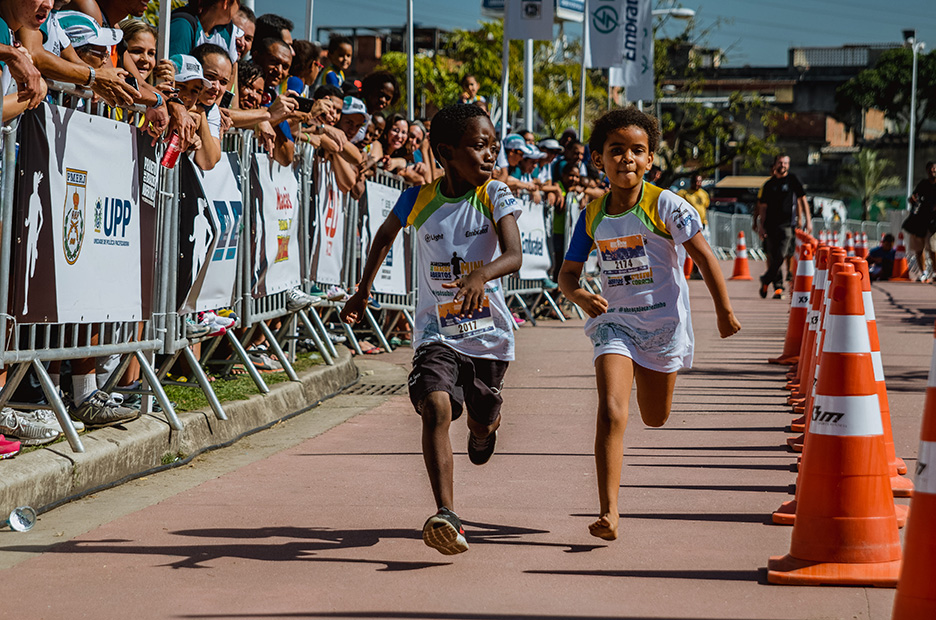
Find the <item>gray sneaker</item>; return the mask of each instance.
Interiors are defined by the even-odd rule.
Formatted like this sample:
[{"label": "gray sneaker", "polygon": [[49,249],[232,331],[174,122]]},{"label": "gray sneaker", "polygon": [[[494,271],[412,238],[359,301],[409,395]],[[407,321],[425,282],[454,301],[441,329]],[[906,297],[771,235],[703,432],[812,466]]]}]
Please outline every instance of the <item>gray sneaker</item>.
[{"label": "gray sneaker", "polygon": [[304,309],[321,302],[321,298],[312,296],[307,294],[297,287],[295,287],[287,291],[287,310],[292,312]]},{"label": "gray sneaker", "polygon": [[[62,432],[64,432],[57,418],[52,410],[46,409],[40,409],[31,411],[19,413],[19,417],[34,422],[55,428]],[[72,419],[73,425],[78,432],[84,430],[85,426],[83,422]]]},{"label": "gray sneaker", "polygon": [[36,446],[50,443],[55,440],[61,435],[61,431],[52,427],[27,420],[18,412],[6,406],[0,413],[0,433],[18,438],[23,446]]},{"label": "gray sneaker", "polygon": [[101,390],[97,390],[72,412],[73,417],[83,422],[87,426],[93,428],[110,426],[120,424],[134,420],[140,417],[140,411],[121,406],[111,399],[109,394]]}]

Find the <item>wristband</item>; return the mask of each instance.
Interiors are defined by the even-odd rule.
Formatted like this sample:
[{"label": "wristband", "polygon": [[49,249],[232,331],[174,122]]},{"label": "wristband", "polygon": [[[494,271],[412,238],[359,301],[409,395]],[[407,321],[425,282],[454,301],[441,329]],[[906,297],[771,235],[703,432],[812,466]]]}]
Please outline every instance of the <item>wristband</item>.
[{"label": "wristband", "polygon": [[165,102],[164,99],[161,94],[157,91],[155,92],[156,98],[156,103],[149,107],[156,108],[163,106]]},{"label": "wristband", "polygon": [[87,88],[89,88],[95,83],[96,75],[94,68],[89,66],[89,76],[88,81],[83,85]]}]

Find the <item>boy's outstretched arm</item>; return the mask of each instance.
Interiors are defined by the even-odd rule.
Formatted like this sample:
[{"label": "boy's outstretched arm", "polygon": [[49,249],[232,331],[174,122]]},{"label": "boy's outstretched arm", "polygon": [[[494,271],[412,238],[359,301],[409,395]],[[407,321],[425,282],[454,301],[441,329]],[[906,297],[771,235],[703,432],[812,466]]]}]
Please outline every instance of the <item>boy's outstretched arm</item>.
[{"label": "boy's outstretched arm", "polygon": [[481,307],[483,299],[485,286],[487,282],[518,271],[522,263],[522,249],[521,238],[515,215],[511,213],[497,221],[496,226],[501,251],[501,255],[493,261],[471,272],[468,276],[460,278],[452,282],[442,284],[443,288],[456,288],[460,289],[454,298],[454,302],[462,301],[461,316],[471,316],[475,310]]},{"label": "boy's outstretched arm", "polygon": [[697,265],[714,302],[719,332],[722,338],[727,338],[741,329],[740,323],[733,314],[724,279],[717,260],[703,234],[697,233],[687,241],[683,245],[690,257]]},{"label": "boy's outstretched arm", "polygon": [[558,283],[561,291],[565,297],[582,308],[589,317],[594,318],[606,312],[608,307],[608,301],[600,295],[589,292],[580,286],[580,277],[584,266],[583,262],[564,260],[558,275]]},{"label": "boy's outstretched arm", "polygon": [[364,314],[371,291],[371,287],[378,270],[383,263],[398,233],[402,229],[402,225],[396,214],[390,213],[375,235],[368,254],[359,285],[357,290],[345,304],[340,313],[340,321],[353,325],[360,321]]}]

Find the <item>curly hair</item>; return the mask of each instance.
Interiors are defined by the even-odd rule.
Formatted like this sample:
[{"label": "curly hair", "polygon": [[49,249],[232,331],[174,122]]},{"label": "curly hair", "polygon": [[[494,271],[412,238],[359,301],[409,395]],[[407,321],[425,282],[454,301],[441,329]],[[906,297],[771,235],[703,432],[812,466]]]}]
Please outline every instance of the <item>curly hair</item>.
[{"label": "curly hair", "polygon": [[659,125],[656,118],[641,111],[632,105],[626,108],[613,110],[604,114],[594,124],[589,142],[589,147],[592,152],[601,153],[608,136],[615,130],[628,127],[635,126],[645,131],[648,137],[648,145],[650,153],[655,153],[659,144],[660,134]]},{"label": "curly hair", "polygon": [[484,109],[474,105],[454,104],[444,108],[432,118],[429,139],[430,146],[435,154],[442,159],[438,151],[438,145],[443,144],[457,146],[472,119],[479,118],[487,118],[488,114]]}]

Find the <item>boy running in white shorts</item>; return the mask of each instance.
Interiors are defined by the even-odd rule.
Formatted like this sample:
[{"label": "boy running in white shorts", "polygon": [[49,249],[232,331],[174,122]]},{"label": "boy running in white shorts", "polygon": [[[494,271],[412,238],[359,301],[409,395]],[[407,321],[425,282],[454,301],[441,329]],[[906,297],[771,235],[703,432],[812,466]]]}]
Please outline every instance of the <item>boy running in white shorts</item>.
[{"label": "boy running in white shorts", "polygon": [[[610,180],[610,192],[590,203],[577,223],[558,279],[563,294],[590,315],[584,330],[592,341],[599,401],[595,448],[600,509],[598,519],[588,527],[591,535],[608,540],[616,540],[619,520],[618,501],[623,454],[623,439],[632,387],[636,379],[638,404],[644,424],[661,427],[670,413],[677,369],[692,366],[693,342],[687,283],[682,271],[686,253],[698,266],[715,304],[719,333],[724,339],[741,328],[734,316],[719,265],[701,232],[700,214],[683,198],[641,180],[652,164],[659,137],[658,121],[633,107],[608,112],[596,122],[590,141],[593,162]],[[590,251],[598,247],[603,295],[592,294],[580,286],[581,271]]]},{"label": "boy running in white shorts", "polygon": [[422,450],[438,511],[423,525],[424,542],[447,556],[468,550],[462,525],[453,508],[453,456],[449,433],[450,424],[467,408],[468,454],[472,464],[485,464],[493,455],[497,429],[500,424],[501,390],[508,363],[515,356],[511,320],[499,278],[520,269],[522,257],[521,240],[516,220],[522,210],[505,184],[491,179],[501,142],[486,112],[477,106],[454,105],[441,110],[432,120],[429,142],[446,172],[444,178],[403,192],[392,212],[376,234],[363,271],[360,286],[341,311],[341,320],[354,325],[363,315],[373,281],[400,229],[411,225],[417,233],[418,290],[413,345],[415,352],[409,383],[410,400],[422,418]]}]

